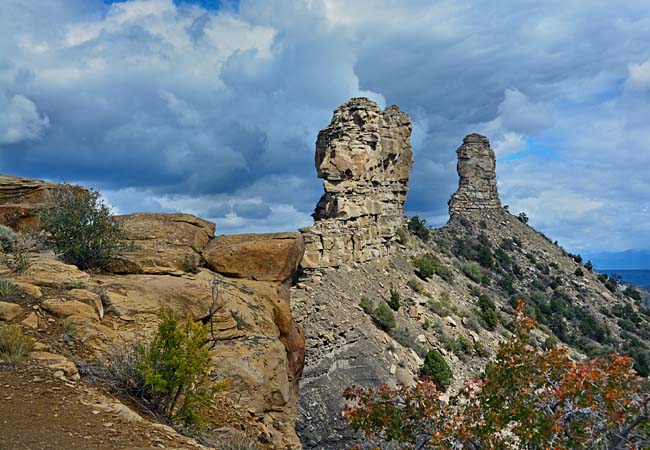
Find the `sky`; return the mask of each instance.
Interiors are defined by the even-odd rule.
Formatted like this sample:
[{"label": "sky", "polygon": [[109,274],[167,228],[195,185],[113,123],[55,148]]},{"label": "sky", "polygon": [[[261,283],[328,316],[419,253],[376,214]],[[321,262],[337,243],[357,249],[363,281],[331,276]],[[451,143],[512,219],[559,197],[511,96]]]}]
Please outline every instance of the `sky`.
[{"label": "sky", "polygon": [[487,134],[497,155],[497,174],[501,200],[513,212],[526,211],[532,225],[570,250],[585,255],[606,255],[631,249],[646,255],[638,265],[650,269],[650,1],[613,2],[602,0],[354,0],[131,0],[116,2],[97,0],[3,0],[0,9],[0,173],[78,183],[99,189],[117,212],[159,211],[192,213],[216,222],[218,234],[291,230],[312,224],[311,215],[322,190],[322,181],[316,178],[314,155],[316,134],[329,123],[333,110],[352,96],[367,96],[384,107],[395,103],[413,119],[414,165],[406,208],[407,215],[418,215],[437,227],[447,221],[447,201],[457,186],[455,150],[468,132]]}]

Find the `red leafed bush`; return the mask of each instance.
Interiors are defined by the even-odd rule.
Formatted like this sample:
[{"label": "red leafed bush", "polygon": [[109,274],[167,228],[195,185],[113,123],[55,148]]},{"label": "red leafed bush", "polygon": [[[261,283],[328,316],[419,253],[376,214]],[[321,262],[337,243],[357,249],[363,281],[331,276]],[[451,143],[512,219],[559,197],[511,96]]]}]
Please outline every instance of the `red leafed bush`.
[{"label": "red leafed bush", "polygon": [[363,432],[367,437],[409,444],[416,449],[437,448],[499,449],[504,448],[537,449],[632,449],[650,448],[650,391],[647,380],[640,378],[632,369],[632,358],[619,355],[573,362],[563,347],[545,351],[530,345],[534,322],[523,314],[523,303],[519,302],[515,336],[502,344],[495,360],[488,368],[483,380],[469,380],[461,391],[445,401],[433,383],[425,380],[412,387],[349,388],[344,395],[352,405],[343,412],[352,429]]}]

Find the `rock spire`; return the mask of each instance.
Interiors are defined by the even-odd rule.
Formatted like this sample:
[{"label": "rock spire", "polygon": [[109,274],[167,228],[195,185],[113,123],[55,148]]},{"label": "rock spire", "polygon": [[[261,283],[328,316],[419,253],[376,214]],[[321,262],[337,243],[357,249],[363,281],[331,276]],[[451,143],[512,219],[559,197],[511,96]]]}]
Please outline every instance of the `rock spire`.
[{"label": "rock spire", "polygon": [[449,212],[452,217],[474,212],[500,209],[501,205],[497,190],[496,173],[496,159],[487,137],[477,134],[469,134],[464,138],[463,143],[457,150],[458,159],[457,168],[459,179],[459,188],[449,201]]},{"label": "rock spire", "polygon": [[383,111],[372,101],[366,98],[353,98],[335,110],[329,126],[320,131],[317,139],[315,160],[318,176],[322,178],[325,192],[318,203],[313,215],[315,222],[313,226],[302,230],[305,239],[306,249],[303,267],[334,267],[345,263],[366,261],[385,254],[403,220],[403,206],[407,195],[410,172],[413,162],[410,140],[412,126],[409,117],[396,106],[389,106]]}]

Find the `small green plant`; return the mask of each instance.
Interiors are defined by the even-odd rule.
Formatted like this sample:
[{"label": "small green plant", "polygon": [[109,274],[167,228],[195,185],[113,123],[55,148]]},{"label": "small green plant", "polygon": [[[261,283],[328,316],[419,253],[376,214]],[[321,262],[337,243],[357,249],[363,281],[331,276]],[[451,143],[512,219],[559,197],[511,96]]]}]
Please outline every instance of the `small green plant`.
[{"label": "small green plant", "polygon": [[17,285],[9,281],[0,278],[0,299],[4,300],[16,298],[22,294],[22,289]]},{"label": "small green plant", "polygon": [[0,225],[0,249],[5,252],[11,252],[19,240],[19,235],[10,228],[4,225]]},{"label": "small green plant", "polygon": [[31,259],[28,254],[28,249],[26,244],[22,240],[18,240],[13,246],[11,251],[5,254],[3,257],[4,262],[11,271],[18,274],[21,274],[27,271],[31,265]]},{"label": "small green plant", "polygon": [[442,262],[438,257],[429,253],[416,258],[413,262],[416,267],[417,273],[421,278],[425,279],[429,278],[435,274],[449,282],[453,281],[453,272],[446,266]]},{"label": "small green plant", "polygon": [[400,307],[400,296],[399,292],[391,288],[390,291],[390,300],[387,302],[390,308],[394,311],[398,311]]},{"label": "small green plant", "polygon": [[119,251],[123,247],[124,231],[107,206],[100,197],[100,192],[92,190],[87,191],[65,184],[60,188],[53,192],[51,207],[44,210],[38,217],[42,228],[48,233],[47,242],[63,261],[76,265],[82,269],[100,268],[106,265]]},{"label": "small green plant", "polygon": [[583,268],[577,267],[574,273],[575,276],[582,277],[584,276],[584,271],[581,269]]},{"label": "small green plant", "polygon": [[624,295],[638,301],[642,300],[640,292],[635,288],[632,286],[628,286],[624,291]]},{"label": "small green plant", "polygon": [[377,307],[373,310],[372,316],[375,321],[380,328],[385,331],[389,331],[395,328],[397,324],[395,316],[392,309],[388,305],[385,301],[381,301]]},{"label": "small green plant", "polygon": [[14,365],[23,360],[34,348],[34,340],[30,337],[25,336],[18,325],[14,325],[0,324],[0,360],[9,364]]},{"label": "small green plant", "polygon": [[453,376],[451,369],[442,355],[437,349],[432,349],[427,352],[424,363],[420,370],[420,377],[428,377],[439,386],[444,389],[448,388],[451,384]]},{"label": "small green plant", "polygon": [[400,227],[397,231],[397,236],[399,243],[403,244],[407,244],[409,239],[408,233],[406,229],[404,227]]},{"label": "small green plant", "polygon": [[102,363],[97,372],[105,384],[130,395],[156,414],[170,419],[175,423],[191,429],[201,429],[204,425],[207,410],[217,392],[227,389],[227,382],[223,381],[210,384],[209,377],[211,360],[208,348],[208,331],[204,325],[190,320],[181,320],[168,310],[161,310],[158,327],[151,341],[147,343],[138,341],[124,347],[110,350],[108,362]]},{"label": "small green plant", "polygon": [[485,325],[485,328],[491,331],[495,330],[498,323],[498,316],[496,312],[496,307],[492,299],[486,294],[482,293],[479,297],[478,303],[481,313],[481,318]]},{"label": "small green plant", "polygon": [[407,281],[407,287],[411,288],[414,291],[418,293],[422,293],[423,291],[422,285],[415,279],[413,278]]},{"label": "small green plant", "polygon": [[182,265],[185,272],[195,274],[199,272],[199,263],[200,257],[193,253],[187,253],[183,259]]},{"label": "small green plant", "polygon": [[408,225],[408,230],[426,242],[429,239],[431,231],[427,226],[425,219],[421,219],[416,215],[409,220]]},{"label": "small green plant", "polygon": [[483,268],[476,262],[472,261],[464,265],[462,269],[464,274],[469,278],[474,281],[483,285],[489,285],[491,281],[491,278],[489,273],[483,270]]},{"label": "small green plant", "polygon": [[427,318],[426,317],[422,324],[422,329],[426,331],[430,329],[431,325],[431,323],[429,319]]},{"label": "small green plant", "polygon": [[364,312],[368,314],[372,314],[374,310],[374,306],[370,299],[366,296],[362,296],[359,305],[363,310]]}]

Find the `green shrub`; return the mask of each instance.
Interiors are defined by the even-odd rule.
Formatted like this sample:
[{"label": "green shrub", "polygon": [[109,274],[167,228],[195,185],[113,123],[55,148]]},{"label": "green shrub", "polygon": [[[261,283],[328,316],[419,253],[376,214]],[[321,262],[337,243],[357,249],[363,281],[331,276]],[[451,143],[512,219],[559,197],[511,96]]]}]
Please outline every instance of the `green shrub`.
[{"label": "green shrub", "polygon": [[436,349],[432,349],[427,352],[424,363],[420,370],[420,376],[428,376],[434,382],[444,389],[448,388],[450,386],[453,377],[451,369],[440,352]]},{"label": "green shrub", "polygon": [[575,276],[582,277],[584,276],[584,271],[581,269],[583,268],[577,267],[574,273]]},{"label": "green shrub", "polygon": [[23,336],[21,329],[18,325],[14,325],[0,324],[0,361],[15,365],[24,359],[34,348],[34,341],[31,337]]},{"label": "green shrub", "polygon": [[398,311],[400,307],[400,296],[399,292],[391,288],[390,291],[390,300],[387,302],[390,308],[394,311]]},{"label": "green shrub", "polygon": [[446,305],[442,302],[431,299],[427,302],[431,310],[437,315],[441,317],[445,317],[449,315],[449,311]]},{"label": "green shrub", "polygon": [[48,234],[48,243],[63,261],[76,265],[82,269],[102,268],[121,250],[124,233],[119,223],[112,215],[109,209],[100,198],[100,193],[94,190],[86,191],[68,185],[64,185],[54,192],[51,206],[38,216],[42,227]]},{"label": "green shrub", "polygon": [[453,272],[446,266],[442,262],[438,257],[429,253],[414,259],[414,264],[416,267],[418,276],[424,279],[429,278],[435,274],[449,282],[453,281]]},{"label": "green shrub", "polygon": [[491,280],[489,273],[485,272],[479,264],[475,262],[469,262],[463,266],[463,273],[469,278],[474,281],[483,285],[489,285]]},{"label": "green shrub", "polygon": [[5,252],[11,252],[19,240],[19,235],[10,228],[4,225],[0,225],[0,249]]},{"label": "green shrub", "polygon": [[414,279],[410,279],[407,283],[407,287],[411,288],[414,291],[418,293],[422,293],[423,291],[422,285],[415,279],[413,278]]},{"label": "green shrub", "polygon": [[409,220],[408,225],[408,230],[426,242],[429,239],[431,231],[427,226],[425,219],[421,219],[416,215]]},{"label": "green shrub", "polygon": [[368,314],[372,314],[373,310],[374,310],[374,306],[368,297],[362,295],[359,305],[363,310],[365,312]]},{"label": "green shrub", "polygon": [[623,293],[627,296],[635,300],[640,301],[642,300],[640,292],[632,286],[628,286]]},{"label": "green shrub", "polygon": [[491,331],[495,330],[498,323],[498,316],[496,312],[496,307],[492,299],[486,294],[482,293],[479,297],[478,303],[481,313],[481,318],[485,325],[485,328]]},{"label": "green shrub", "polygon": [[431,323],[429,319],[427,318],[426,317],[422,324],[422,329],[426,331],[430,329],[431,325]]},{"label": "green shrub", "polygon": [[543,344],[543,349],[548,351],[554,349],[559,343],[559,339],[554,335],[549,335],[545,340]]},{"label": "green shrub", "polygon": [[208,348],[208,331],[204,325],[190,320],[180,320],[170,311],[163,309],[159,315],[159,323],[155,334],[149,344],[139,341],[122,348],[110,349],[108,363],[102,363],[99,373],[105,384],[131,395],[153,412],[169,419],[173,422],[194,429],[201,429],[204,425],[205,415],[216,393],[227,388],[227,383],[223,381],[210,385],[209,377],[211,360]]},{"label": "green shrub", "polygon": [[19,274],[25,273],[31,265],[31,259],[28,254],[28,249],[26,244],[22,240],[18,240],[13,246],[11,251],[3,255],[3,260],[7,267],[13,272]]},{"label": "green shrub", "polygon": [[397,231],[397,236],[399,243],[404,244],[408,243],[408,233],[406,229],[402,227],[400,227]]},{"label": "green shrub", "polygon": [[22,294],[22,289],[17,285],[9,281],[0,278],[0,299],[2,300],[13,299],[17,297]]},{"label": "green shrub", "polygon": [[375,321],[380,328],[385,331],[389,331],[395,328],[397,324],[395,316],[392,309],[388,305],[385,301],[381,301],[377,307],[373,310],[372,316]]}]

